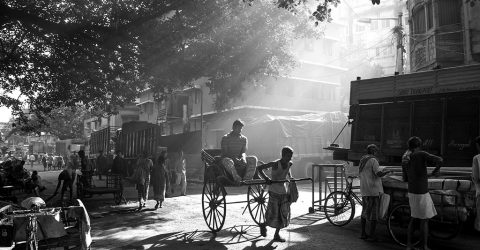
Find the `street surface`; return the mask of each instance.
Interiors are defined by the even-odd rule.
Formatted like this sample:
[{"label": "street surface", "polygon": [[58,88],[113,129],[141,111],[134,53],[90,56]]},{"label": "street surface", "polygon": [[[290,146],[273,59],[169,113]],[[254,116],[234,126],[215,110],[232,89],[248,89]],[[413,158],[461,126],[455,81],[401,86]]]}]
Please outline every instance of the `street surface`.
[{"label": "street surface", "polygon": [[[133,185],[126,183],[124,194],[127,200],[127,204],[115,206],[112,194],[98,195],[84,200],[91,217],[93,242],[92,249],[230,249],[347,249],[361,250],[366,249],[404,249],[394,243],[389,237],[385,224],[380,224],[377,228],[377,232],[380,238],[380,242],[372,243],[359,239],[360,231],[359,209],[358,205],[357,217],[349,224],[343,227],[336,227],[330,224],[321,213],[308,214],[308,209],[311,205],[311,184],[307,183],[299,185],[300,197],[297,203],[292,204],[292,216],[291,225],[286,229],[281,231],[282,236],[288,240],[284,243],[272,242],[274,229],[269,228],[267,237],[261,237],[259,229],[250,216],[248,209],[242,214],[247,203],[235,204],[227,204],[226,220],[223,229],[216,235],[210,233],[202,215],[201,201],[202,183],[189,183],[187,192],[187,196],[176,196],[165,200],[162,208],[154,210],[155,200],[150,200],[142,211],[136,211],[137,205],[136,199],[137,195]],[[457,249],[462,250],[478,249],[480,242],[479,235],[472,232],[463,232],[451,241],[431,240],[431,249]],[[44,193],[44,198],[53,193],[59,171],[43,172],[43,167],[35,166],[47,187]],[[246,200],[247,187],[228,188],[227,202]],[[101,182],[95,179],[94,183],[101,187]]]}]

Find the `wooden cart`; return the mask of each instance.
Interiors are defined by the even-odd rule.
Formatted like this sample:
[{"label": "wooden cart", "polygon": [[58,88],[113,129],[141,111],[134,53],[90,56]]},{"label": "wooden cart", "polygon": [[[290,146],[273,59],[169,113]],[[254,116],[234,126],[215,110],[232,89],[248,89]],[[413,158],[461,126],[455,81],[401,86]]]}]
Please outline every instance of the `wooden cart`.
[{"label": "wooden cart", "polygon": [[105,186],[96,186],[92,184],[93,171],[82,171],[82,175],[77,176],[77,194],[78,198],[83,199],[91,197],[97,194],[113,194],[114,201],[117,205],[124,201],[123,194],[123,188],[122,179],[120,175],[116,174],[112,174],[110,173],[106,175],[106,182]]}]

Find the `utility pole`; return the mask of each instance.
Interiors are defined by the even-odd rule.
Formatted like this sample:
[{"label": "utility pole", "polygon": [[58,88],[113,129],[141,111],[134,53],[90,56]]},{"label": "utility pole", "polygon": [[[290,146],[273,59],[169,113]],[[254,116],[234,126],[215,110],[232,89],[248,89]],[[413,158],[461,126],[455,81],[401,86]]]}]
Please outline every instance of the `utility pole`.
[{"label": "utility pole", "polygon": [[403,41],[403,32],[402,27],[403,29],[402,20],[403,13],[399,12],[398,16],[397,27],[398,25],[397,37],[397,47],[396,70],[397,74],[402,74],[404,73],[403,68],[404,64],[403,53],[405,49],[404,50]]},{"label": "utility pole", "polygon": [[200,119],[201,125],[200,123],[201,133],[201,147],[203,150],[204,144],[204,131],[203,109],[203,90],[201,85],[200,87]]}]

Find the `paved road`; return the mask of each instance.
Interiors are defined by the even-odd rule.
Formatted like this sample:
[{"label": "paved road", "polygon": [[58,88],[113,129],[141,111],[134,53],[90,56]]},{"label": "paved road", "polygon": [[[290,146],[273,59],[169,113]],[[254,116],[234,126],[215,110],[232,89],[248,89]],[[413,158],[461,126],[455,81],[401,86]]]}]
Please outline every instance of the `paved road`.
[{"label": "paved road", "polygon": [[[353,249],[357,250],[370,249],[404,249],[394,243],[388,236],[385,224],[377,228],[381,242],[371,243],[358,239],[360,232],[360,225],[358,216],[346,227],[334,227],[320,213],[308,214],[308,209],[311,205],[311,185],[299,185],[300,195],[299,202],[292,204],[292,221],[290,226],[281,232],[288,242],[280,243],[271,241],[273,234],[273,229],[269,229],[267,237],[261,237],[258,228],[250,217],[248,210],[243,214],[246,204],[227,204],[226,221],[222,230],[216,236],[209,232],[202,215],[201,202],[202,184],[188,184],[188,196],[178,196],[166,199],[163,208],[153,209],[155,203],[152,199],[147,203],[147,207],[140,212],[136,211],[136,193],[132,185],[126,184],[125,195],[129,203],[115,206],[112,195],[95,196],[84,201],[91,215],[93,243],[92,249],[269,249]],[[455,239],[448,241],[435,240],[431,242],[432,249],[480,249],[480,237],[472,233],[463,233]],[[247,187],[228,188],[227,202],[246,200]],[[53,186],[59,171],[40,172],[48,187],[47,191],[53,192]],[[96,180],[97,186],[102,184]],[[50,193],[46,192],[45,197]]]}]

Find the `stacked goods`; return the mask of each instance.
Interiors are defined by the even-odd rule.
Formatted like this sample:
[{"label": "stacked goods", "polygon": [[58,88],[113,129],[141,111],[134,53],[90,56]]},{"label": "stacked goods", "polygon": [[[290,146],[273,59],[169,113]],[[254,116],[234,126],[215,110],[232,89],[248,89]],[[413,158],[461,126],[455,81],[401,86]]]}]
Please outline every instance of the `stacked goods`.
[{"label": "stacked goods", "polygon": [[[468,210],[475,206],[475,188],[471,180],[441,179],[428,179],[428,186],[430,193],[438,214],[442,220],[451,221],[466,221],[468,216]],[[406,202],[408,199],[408,183],[404,182],[397,175],[392,177],[384,177],[382,180],[385,192],[390,194],[393,202]]]}]

